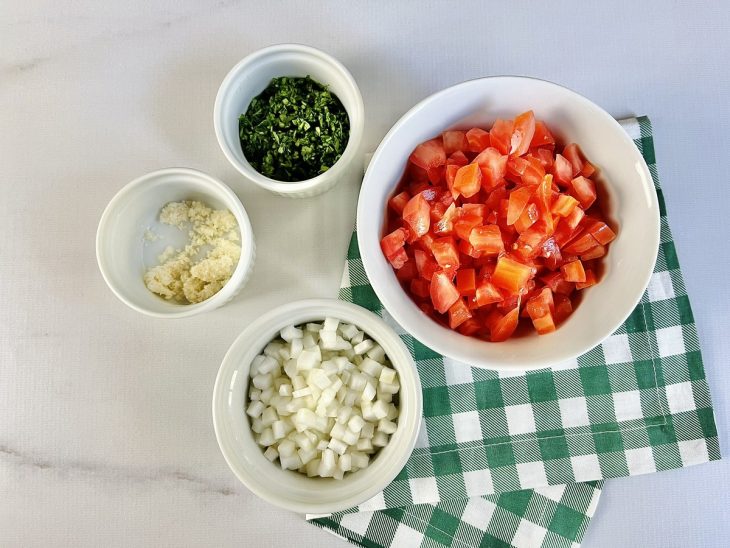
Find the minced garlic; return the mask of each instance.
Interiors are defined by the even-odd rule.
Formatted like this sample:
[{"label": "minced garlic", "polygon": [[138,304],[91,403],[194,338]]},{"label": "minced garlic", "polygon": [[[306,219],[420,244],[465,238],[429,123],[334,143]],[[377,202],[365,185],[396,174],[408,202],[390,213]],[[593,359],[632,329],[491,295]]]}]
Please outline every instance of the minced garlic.
[{"label": "minced garlic", "polygon": [[[209,298],[218,292],[231,277],[240,258],[241,250],[237,221],[229,210],[214,210],[199,201],[168,202],[160,212],[160,222],[183,230],[188,226],[190,242],[182,249],[174,249],[169,245],[158,258],[160,264],[149,269],[144,276],[144,281],[147,288],[167,300],[172,300],[184,304],[199,303]],[[204,248],[208,248],[206,254],[201,258]]]}]

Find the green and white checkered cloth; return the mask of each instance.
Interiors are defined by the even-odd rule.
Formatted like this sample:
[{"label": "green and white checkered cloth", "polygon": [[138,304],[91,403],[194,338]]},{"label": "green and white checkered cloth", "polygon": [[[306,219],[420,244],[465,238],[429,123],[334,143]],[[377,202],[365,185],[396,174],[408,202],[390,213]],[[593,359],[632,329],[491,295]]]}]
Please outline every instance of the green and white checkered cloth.
[{"label": "green and white checkered cloth", "polygon": [[308,516],[314,523],[358,545],[369,547],[452,546],[470,547],[501,546],[578,546],[597,505],[603,479],[641,474],[691,465],[721,458],[716,429],[693,317],[670,232],[656,168],[650,121],[644,117],[621,121],[644,156],[655,183],[661,211],[661,243],[653,277],[639,305],[619,330],[597,347],[576,359],[545,370],[518,374],[492,372],[455,363],[434,352],[402,330],[382,307],[365,275],[354,233],[349,247],[340,297],[379,313],[398,332],[414,356],[423,387],[424,416],[416,447],[405,468],[383,492],[356,508],[327,516]]}]

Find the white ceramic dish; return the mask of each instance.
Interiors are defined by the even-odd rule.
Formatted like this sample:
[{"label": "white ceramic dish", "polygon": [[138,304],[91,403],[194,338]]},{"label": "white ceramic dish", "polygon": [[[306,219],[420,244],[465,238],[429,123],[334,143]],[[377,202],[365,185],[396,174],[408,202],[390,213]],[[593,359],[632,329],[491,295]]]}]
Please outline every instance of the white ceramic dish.
[{"label": "white ceramic dish", "polygon": [[[583,96],[553,83],[524,77],[492,77],[465,82],[442,91],[417,104],[397,122],[382,141],[369,164],[360,193],[357,213],[358,241],[366,273],[376,293],[387,310],[401,326],[439,353],[472,366],[500,370],[526,370],[553,366],[576,357],[597,345],[618,328],[636,306],[648,284],[655,263],[659,241],[659,207],[648,167],[631,139],[610,115]],[[534,110],[536,117],[545,121],[553,132],[565,142],[575,141],[600,171],[608,197],[608,216],[618,224],[618,237],[611,245],[604,263],[605,270],[601,283],[587,290],[582,301],[570,318],[553,333],[543,336],[532,335],[499,343],[489,343],[461,335],[437,324],[421,312],[400,286],[380,247],[387,201],[401,178],[408,158],[415,146],[449,128],[488,127],[498,118],[511,118],[528,109]]]},{"label": "white ceramic dish", "polygon": [[[212,408],[216,436],[222,452],[231,469],[243,484],[260,497],[277,506],[301,513],[331,513],[349,508],[370,499],[392,481],[404,466],[414,447],[421,420],[422,404],[421,386],[411,355],[397,334],[378,317],[361,307],[339,300],[318,299],[294,302],[275,309],[255,320],[237,338],[224,358],[215,383]],[[372,460],[369,467],[348,475],[342,480],[327,478],[310,478],[295,471],[286,471],[266,459],[253,437],[245,411],[251,362],[284,326],[322,320],[326,316],[332,316],[357,325],[382,346],[398,373],[400,381],[398,426],[389,443]]]},{"label": "white ceramic dish", "polygon": [[[216,98],[214,110],[214,123],[216,135],[222,151],[234,167],[247,179],[263,188],[283,196],[299,198],[314,196],[330,189],[339,181],[358,155],[364,124],[364,110],[362,97],[355,81],[349,72],[340,62],[318,49],[298,44],[280,44],[256,51],[235,65],[222,82]],[[341,101],[349,116],[350,130],[348,143],[340,159],[326,172],[314,178],[298,182],[282,182],[271,179],[259,173],[248,163],[241,149],[239,134],[239,117],[246,111],[251,100],[262,92],[274,77],[286,76],[303,77],[308,76],[327,86]]]},{"label": "white ceramic dish", "polygon": [[[168,168],[146,174],[126,185],[109,203],[101,217],[96,238],[96,250],[98,265],[108,286],[119,299],[133,309],[154,317],[178,318],[194,315],[217,308],[232,299],[243,287],[251,275],[255,258],[255,245],[250,221],[240,201],[230,188],[220,181],[202,172],[185,168]],[[169,202],[189,199],[200,200],[213,208],[230,210],[237,220],[241,237],[241,258],[231,278],[219,292],[201,303],[184,305],[164,300],[147,289],[142,279],[146,269],[156,264],[156,258],[169,244],[176,248],[185,245],[187,235],[176,228],[163,225],[158,222],[160,209]],[[145,240],[145,232],[149,229],[164,238],[156,241]]]}]

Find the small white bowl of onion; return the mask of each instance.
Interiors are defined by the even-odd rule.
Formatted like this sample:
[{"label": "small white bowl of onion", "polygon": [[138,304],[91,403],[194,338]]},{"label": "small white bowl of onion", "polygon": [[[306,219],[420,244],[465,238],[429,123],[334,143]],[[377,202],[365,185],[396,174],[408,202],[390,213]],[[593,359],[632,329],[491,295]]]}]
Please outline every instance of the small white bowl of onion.
[{"label": "small white bowl of onion", "polygon": [[414,447],[421,421],[422,405],[421,385],[412,357],[400,337],[380,318],[364,308],[338,300],[316,299],[293,302],[266,313],[249,325],[234,342],[224,358],[216,380],[213,398],[213,420],[218,443],[229,466],[242,483],[255,494],[274,505],[297,512],[315,514],[331,513],[359,505],[377,494],[397,476],[404,466]]}]

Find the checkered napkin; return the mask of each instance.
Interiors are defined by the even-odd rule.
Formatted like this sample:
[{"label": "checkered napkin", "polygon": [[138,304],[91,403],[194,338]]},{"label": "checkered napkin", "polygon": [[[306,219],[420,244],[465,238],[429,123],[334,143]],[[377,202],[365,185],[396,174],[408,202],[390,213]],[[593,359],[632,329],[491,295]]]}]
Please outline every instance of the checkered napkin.
[{"label": "checkered napkin", "polygon": [[603,479],[654,472],[720,459],[719,445],[693,317],[670,232],[656,168],[650,121],[644,117],[621,122],[644,156],[654,180],[661,210],[661,243],[654,273],[641,302],[623,325],[603,343],[577,359],[528,374],[500,373],[469,367],[444,358],[402,330],[382,307],[365,275],[354,233],[349,248],[339,297],[377,312],[398,332],[414,356],[423,387],[424,415],[416,447],[404,469],[383,492],[356,508],[326,516],[307,516],[317,525],[356,544],[369,547],[450,546],[578,546],[597,505]]}]

